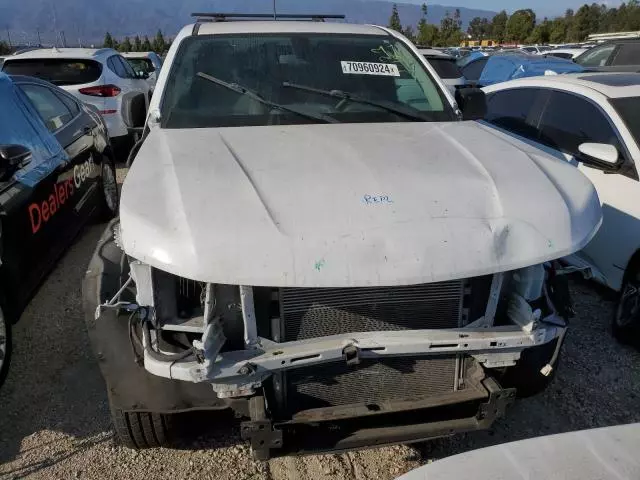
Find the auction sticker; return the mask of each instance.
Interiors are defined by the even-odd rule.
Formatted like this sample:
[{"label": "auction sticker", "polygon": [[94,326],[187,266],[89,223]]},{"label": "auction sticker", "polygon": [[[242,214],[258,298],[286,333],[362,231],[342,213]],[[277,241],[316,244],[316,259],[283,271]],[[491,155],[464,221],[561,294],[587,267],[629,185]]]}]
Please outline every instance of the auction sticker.
[{"label": "auction sticker", "polygon": [[341,61],[342,70],[344,74],[356,74],[371,75],[388,76],[399,77],[400,75],[397,65],[393,64],[352,61]]}]

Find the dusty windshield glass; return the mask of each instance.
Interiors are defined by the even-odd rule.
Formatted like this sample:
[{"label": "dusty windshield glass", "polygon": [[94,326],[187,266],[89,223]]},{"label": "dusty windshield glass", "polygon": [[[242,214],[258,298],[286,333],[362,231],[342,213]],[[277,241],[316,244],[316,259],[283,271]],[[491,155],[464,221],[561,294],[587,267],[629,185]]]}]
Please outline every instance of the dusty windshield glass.
[{"label": "dusty windshield glass", "polygon": [[[265,34],[196,36],[185,40],[178,52],[170,74],[162,102],[162,127],[167,128],[183,128],[315,123],[321,118],[330,117],[342,123],[361,122],[445,121],[454,119],[454,113],[440,90],[419,60],[403,43],[387,35]],[[232,89],[211,81],[211,77],[239,88]],[[243,88],[256,95],[242,94]]]}]

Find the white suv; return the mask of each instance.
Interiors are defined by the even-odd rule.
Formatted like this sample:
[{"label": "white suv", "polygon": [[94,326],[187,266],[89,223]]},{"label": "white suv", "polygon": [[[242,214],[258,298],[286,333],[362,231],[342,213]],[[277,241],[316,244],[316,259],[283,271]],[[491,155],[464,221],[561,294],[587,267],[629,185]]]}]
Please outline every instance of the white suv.
[{"label": "white suv", "polygon": [[148,103],[149,87],[145,80],[137,77],[131,66],[119,53],[112,49],[53,48],[34,50],[6,58],[2,68],[8,74],[31,76],[41,78],[61,87],[82,101],[97,107],[104,119],[111,139],[116,141],[128,138],[129,131],[122,117],[122,100],[126,95],[139,93],[145,95],[145,103]]},{"label": "white suv", "polygon": [[601,222],[601,206],[593,186],[576,168],[522,142],[502,138],[492,127],[466,120],[485,116],[484,93],[475,89],[459,89],[454,97],[414,45],[395,31],[382,27],[313,21],[204,21],[183,28],[171,47],[151,101],[145,137],[123,185],[119,226],[113,223],[100,241],[84,282],[84,302],[89,335],[100,360],[117,435],[124,444],[137,448],[166,444],[173,412],[231,409],[246,420],[240,428],[259,459],[277,453],[340,450],[423,439],[489,427],[515,395],[541,392],[552,379],[565,331],[569,292],[554,269],[554,260],[581,249],[592,238]]}]

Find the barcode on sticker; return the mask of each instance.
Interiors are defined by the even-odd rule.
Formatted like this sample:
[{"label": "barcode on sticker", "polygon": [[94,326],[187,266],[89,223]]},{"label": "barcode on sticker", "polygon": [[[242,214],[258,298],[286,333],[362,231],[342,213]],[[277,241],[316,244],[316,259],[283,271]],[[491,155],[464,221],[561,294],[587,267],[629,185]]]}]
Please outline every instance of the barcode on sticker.
[{"label": "barcode on sticker", "polygon": [[393,64],[350,61],[341,61],[342,70],[344,74],[354,74],[371,75],[390,76],[399,77],[400,75],[397,65]]}]

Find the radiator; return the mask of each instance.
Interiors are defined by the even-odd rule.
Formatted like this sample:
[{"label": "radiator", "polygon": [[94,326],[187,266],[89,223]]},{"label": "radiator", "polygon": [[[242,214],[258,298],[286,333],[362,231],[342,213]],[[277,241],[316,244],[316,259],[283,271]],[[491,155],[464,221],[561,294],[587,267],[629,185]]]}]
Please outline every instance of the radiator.
[{"label": "radiator", "polygon": [[394,287],[337,288],[283,288],[280,293],[280,313],[283,323],[282,328],[286,341],[298,340],[344,333],[439,328],[455,328],[460,326],[462,301],[464,284],[461,280],[429,284]]},{"label": "radiator", "polygon": [[[286,342],[344,333],[422,329],[458,328],[461,324],[464,281],[452,281],[430,284],[394,287],[348,288],[283,288],[280,292],[281,335]],[[415,399],[455,391],[461,363],[457,356],[433,357],[400,357],[377,360],[363,360],[359,365],[349,366],[342,362],[290,370],[284,376],[286,403],[290,412],[307,409],[366,402],[371,403],[397,399]]]}]

